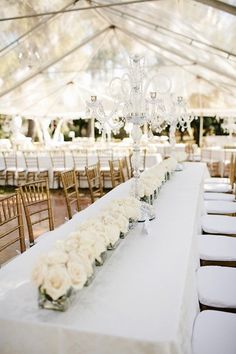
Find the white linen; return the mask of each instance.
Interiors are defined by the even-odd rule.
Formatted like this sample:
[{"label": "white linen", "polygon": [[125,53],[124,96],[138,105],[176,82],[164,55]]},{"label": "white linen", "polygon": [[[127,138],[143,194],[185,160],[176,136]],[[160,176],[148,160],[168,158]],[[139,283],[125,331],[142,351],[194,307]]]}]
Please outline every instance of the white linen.
[{"label": "white linen", "polygon": [[214,201],[205,201],[204,204],[206,212],[206,213],[211,214],[232,214],[236,213],[236,204],[235,202],[227,201],[216,201],[212,200]]},{"label": "white linen", "polygon": [[0,270],[0,350],[1,354],[17,352],[18,348],[22,348],[24,354],[65,354],[152,354],[191,354],[191,337],[193,322],[198,310],[198,304],[195,271],[199,263],[196,244],[203,198],[202,194],[205,165],[200,163],[195,164],[188,163],[182,172],[178,172],[163,186],[156,204],[157,217],[149,224],[149,236],[143,232],[143,224],[139,224],[126,238],[102,267],[96,270],[97,274],[92,284],[79,292],[73,304],[66,313],[60,313],[38,309],[37,302],[37,290],[30,280],[31,270],[38,256],[52,248],[56,240],[62,239],[72,231],[79,222],[97,214],[111,199],[126,196],[130,192],[132,181],[120,185],[88,208],[77,214],[69,221],[55,230],[44,234],[36,245]]},{"label": "white linen", "polygon": [[234,237],[227,236],[221,235],[214,235],[210,234],[208,235],[199,235],[198,239],[198,243],[200,259],[204,260],[223,261],[236,261],[236,238]]},{"label": "white linen", "polygon": [[199,298],[199,302],[206,305],[214,307],[231,308],[236,308],[236,268],[232,267],[210,266],[204,266],[199,268],[197,272],[198,294]]},{"label": "white linen", "polygon": [[207,200],[218,200],[231,201],[235,201],[235,195],[233,194],[221,193],[205,192],[204,195],[204,199]]},{"label": "white linen", "polygon": [[236,218],[231,216],[215,215],[203,215],[201,219],[202,229],[204,232],[212,234],[225,234],[232,235],[236,234]]},{"label": "white linen", "polygon": [[229,313],[218,311],[214,311],[208,310],[206,311],[202,311],[197,317],[194,325],[193,340],[192,339],[193,347],[193,354],[236,354],[236,338],[235,334],[236,322],[236,314]]}]

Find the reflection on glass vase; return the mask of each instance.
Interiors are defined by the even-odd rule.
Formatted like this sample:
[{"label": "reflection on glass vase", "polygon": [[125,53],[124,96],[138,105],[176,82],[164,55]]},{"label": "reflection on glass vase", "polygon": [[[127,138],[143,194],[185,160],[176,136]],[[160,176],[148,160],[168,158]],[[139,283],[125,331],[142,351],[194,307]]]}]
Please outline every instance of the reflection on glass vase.
[{"label": "reflection on glass vase", "polygon": [[149,195],[151,196],[146,196],[146,195],[139,199],[142,201],[145,202],[150,205],[153,205],[154,201],[154,194]]},{"label": "reflection on glass vase", "polygon": [[102,266],[104,263],[107,257],[107,252],[105,251],[101,253],[100,257],[95,259],[95,265],[98,266]]},{"label": "reflection on glass vase", "polygon": [[85,284],[86,287],[90,285],[94,279],[95,277],[95,263],[93,263],[92,267],[93,269],[92,274],[88,278]]},{"label": "reflection on glass vase", "polygon": [[113,244],[110,243],[107,247],[107,250],[113,250],[117,248],[117,247],[120,243],[120,238]]},{"label": "reflection on glass vase", "polygon": [[69,307],[73,300],[75,296],[76,292],[72,287],[67,291],[67,293],[60,297],[56,300],[54,300],[43,290],[39,286],[38,293],[38,304],[40,308],[48,309],[52,310],[61,311],[66,311]]}]

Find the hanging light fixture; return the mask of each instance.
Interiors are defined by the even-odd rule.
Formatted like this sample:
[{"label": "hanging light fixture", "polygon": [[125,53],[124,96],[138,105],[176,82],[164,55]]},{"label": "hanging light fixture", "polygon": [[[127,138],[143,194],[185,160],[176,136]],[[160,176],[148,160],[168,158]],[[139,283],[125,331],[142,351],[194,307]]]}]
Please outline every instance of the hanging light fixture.
[{"label": "hanging light fixture", "polygon": [[[169,125],[175,131],[178,126],[183,130],[188,127],[192,119],[187,113],[183,98],[178,98],[176,102],[173,100],[173,96],[170,92],[171,84],[170,80],[163,75],[158,74],[147,80],[144,79],[144,57],[140,57],[136,55],[130,58],[129,67],[129,71],[120,78],[116,77],[111,80],[110,86],[111,94],[113,97],[114,105],[109,114],[105,113],[102,102],[97,99],[97,96],[91,96],[91,101],[87,103],[87,116],[96,119],[102,131],[106,131],[110,129],[114,132],[126,123],[132,123],[131,136],[133,140],[133,162],[135,186],[134,189],[135,197],[138,198],[138,182],[140,175],[140,143],[142,135],[141,127],[146,123],[158,132],[160,132]],[[116,93],[115,98],[112,90],[114,84],[120,88]],[[157,85],[156,90],[153,89],[160,79],[162,82]],[[162,84],[166,81],[166,85]]]}]

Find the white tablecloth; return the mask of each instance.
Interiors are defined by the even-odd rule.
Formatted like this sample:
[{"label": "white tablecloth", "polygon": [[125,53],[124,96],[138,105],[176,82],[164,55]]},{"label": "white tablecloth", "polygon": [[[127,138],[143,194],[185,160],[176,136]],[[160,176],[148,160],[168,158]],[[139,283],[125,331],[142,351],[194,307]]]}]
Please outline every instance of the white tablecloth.
[{"label": "white tablecloth", "polygon": [[198,265],[198,259],[196,246],[202,202],[202,194],[205,165],[200,163],[192,164],[188,163],[182,172],[178,172],[163,186],[156,204],[157,218],[151,222],[149,236],[143,232],[143,224],[139,224],[121,243],[104,265],[97,270],[97,274],[92,284],[78,293],[74,302],[67,312],[63,313],[39,309],[37,305],[37,290],[30,280],[31,270],[39,254],[51,249],[55,241],[68,235],[79,222],[91,216],[95,216],[110,199],[127,195],[130,189],[131,180],[119,186],[85,210],[75,215],[73,219],[51,232],[44,234],[35,246],[3,267],[0,272],[0,353],[51,354],[191,354],[191,334],[194,319],[198,311],[195,270]]}]

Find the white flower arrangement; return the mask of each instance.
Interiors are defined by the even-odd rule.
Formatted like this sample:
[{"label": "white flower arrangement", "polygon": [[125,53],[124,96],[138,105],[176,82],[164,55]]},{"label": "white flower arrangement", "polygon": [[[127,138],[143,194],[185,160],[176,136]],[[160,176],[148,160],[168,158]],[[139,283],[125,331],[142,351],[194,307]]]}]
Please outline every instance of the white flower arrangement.
[{"label": "white flower arrangement", "polygon": [[166,173],[170,174],[175,170],[177,163],[177,161],[172,157],[169,158],[164,160],[158,164],[146,170],[142,173],[140,177],[138,186],[139,196],[141,198],[148,197],[153,194],[163,183],[166,179]]},{"label": "white flower arrangement", "polygon": [[54,249],[47,254],[41,257],[37,262],[32,273],[32,280],[39,289],[40,293],[45,295],[55,302],[65,297],[70,293],[72,289],[76,291],[83,288],[87,282],[93,275],[95,261],[102,263],[101,258],[105,251],[116,244],[122,234],[127,233],[130,219],[137,220],[140,214],[140,202],[131,196],[123,199],[114,200],[95,218],[89,219],[79,224],[77,229],[73,232],[64,240],[57,241]]}]

